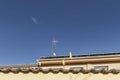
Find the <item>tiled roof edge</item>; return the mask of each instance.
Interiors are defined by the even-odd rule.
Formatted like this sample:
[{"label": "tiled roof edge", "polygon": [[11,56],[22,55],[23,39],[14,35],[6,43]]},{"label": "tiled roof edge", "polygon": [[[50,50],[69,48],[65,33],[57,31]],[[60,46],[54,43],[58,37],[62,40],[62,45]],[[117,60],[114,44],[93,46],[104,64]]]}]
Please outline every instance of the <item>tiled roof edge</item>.
[{"label": "tiled roof edge", "polygon": [[95,73],[93,74],[101,73],[106,74],[111,73],[116,74],[120,73],[120,70],[115,69],[105,70],[97,70],[93,69],[89,70],[79,69],[69,69],[57,68],[53,69],[55,68],[51,69],[53,68],[45,69],[43,69],[39,67],[35,67],[37,68],[6,68],[0,69],[0,72],[5,73],[11,73],[9,72],[16,73],[20,73],[18,72],[27,73],[32,72],[33,73],[37,73],[41,72],[46,73],[52,72],[53,73],[60,73],[58,72],[67,73],[80,73],[80,72],[85,74],[90,73]]},{"label": "tiled roof edge", "polygon": [[0,66],[0,69],[7,68],[25,68],[34,67],[38,67],[38,66],[37,62],[36,64],[20,64],[10,65]]}]

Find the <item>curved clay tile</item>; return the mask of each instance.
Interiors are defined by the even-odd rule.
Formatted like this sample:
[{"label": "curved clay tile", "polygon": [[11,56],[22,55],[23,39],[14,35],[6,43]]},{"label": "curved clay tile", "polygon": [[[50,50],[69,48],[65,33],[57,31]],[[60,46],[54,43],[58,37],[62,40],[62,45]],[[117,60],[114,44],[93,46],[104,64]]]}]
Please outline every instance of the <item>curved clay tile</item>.
[{"label": "curved clay tile", "polygon": [[41,69],[42,72],[46,73],[50,72],[50,69]]},{"label": "curved clay tile", "polygon": [[101,72],[101,70],[92,69],[89,71],[96,74]]},{"label": "curved clay tile", "polygon": [[79,73],[81,69],[70,69],[70,72],[77,73]]},{"label": "curved clay tile", "polygon": [[51,68],[50,70],[54,73],[57,73],[62,69],[58,68]]},{"label": "curved clay tile", "polygon": [[31,70],[28,68],[20,68],[20,71],[24,73],[27,73]]},{"label": "curved clay tile", "polygon": [[90,72],[90,70],[81,69],[80,72],[85,73],[86,74]]},{"label": "curved clay tile", "polygon": [[4,68],[0,70],[2,71],[0,72],[7,73],[10,71],[8,68]]},{"label": "curved clay tile", "polygon": [[102,71],[101,69],[101,73],[106,74],[107,74],[111,71],[103,69]]},{"label": "curved clay tile", "polygon": [[64,68],[63,68],[60,70],[64,73],[67,73],[71,70]]},{"label": "curved clay tile", "polygon": [[40,71],[40,68],[38,67],[34,67],[36,68],[30,68],[30,70],[34,73],[36,73]]},{"label": "curved clay tile", "polygon": [[120,71],[120,70],[115,69],[111,69],[110,72],[114,74],[118,74]]},{"label": "curved clay tile", "polygon": [[15,73],[17,73],[21,70],[18,68],[12,68],[9,70]]}]

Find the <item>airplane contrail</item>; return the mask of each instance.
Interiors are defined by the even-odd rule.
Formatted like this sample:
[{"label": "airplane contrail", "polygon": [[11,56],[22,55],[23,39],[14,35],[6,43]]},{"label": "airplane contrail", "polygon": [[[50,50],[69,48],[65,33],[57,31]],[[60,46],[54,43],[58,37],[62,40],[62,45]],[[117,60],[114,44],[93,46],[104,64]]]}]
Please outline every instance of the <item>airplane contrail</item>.
[{"label": "airplane contrail", "polygon": [[38,22],[36,18],[35,17],[31,17],[32,20],[34,24],[38,24]]}]

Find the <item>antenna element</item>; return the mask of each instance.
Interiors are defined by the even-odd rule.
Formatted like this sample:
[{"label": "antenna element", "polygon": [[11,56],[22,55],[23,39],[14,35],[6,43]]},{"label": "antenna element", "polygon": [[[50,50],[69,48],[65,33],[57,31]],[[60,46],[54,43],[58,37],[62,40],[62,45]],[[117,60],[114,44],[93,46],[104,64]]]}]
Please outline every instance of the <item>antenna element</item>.
[{"label": "antenna element", "polygon": [[58,42],[58,40],[53,39],[52,42],[52,52],[53,56],[56,56],[56,52],[55,47]]}]

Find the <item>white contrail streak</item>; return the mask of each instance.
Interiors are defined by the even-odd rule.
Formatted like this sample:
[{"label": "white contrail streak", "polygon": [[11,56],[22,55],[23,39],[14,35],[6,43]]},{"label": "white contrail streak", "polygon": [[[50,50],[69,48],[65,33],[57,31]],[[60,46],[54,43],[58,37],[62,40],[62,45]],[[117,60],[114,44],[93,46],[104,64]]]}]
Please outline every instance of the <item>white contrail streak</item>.
[{"label": "white contrail streak", "polygon": [[36,18],[35,17],[31,17],[32,20],[34,24],[38,24],[38,22]]}]

